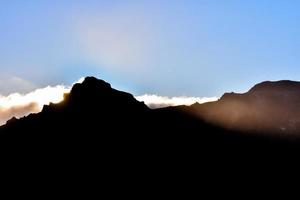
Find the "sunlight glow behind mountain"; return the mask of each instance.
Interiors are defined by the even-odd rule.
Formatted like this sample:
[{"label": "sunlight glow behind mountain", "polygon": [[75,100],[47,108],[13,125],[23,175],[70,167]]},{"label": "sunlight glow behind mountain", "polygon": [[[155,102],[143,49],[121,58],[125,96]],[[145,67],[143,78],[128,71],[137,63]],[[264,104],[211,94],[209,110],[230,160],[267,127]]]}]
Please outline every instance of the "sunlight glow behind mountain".
[{"label": "sunlight glow behind mountain", "polygon": [[[44,105],[48,105],[50,102],[57,103],[63,100],[64,94],[70,92],[72,86],[59,85],[55,86],[48,86],[44,88],[37,89],[33,91],[26,94],[14,93],[6,96],[0,95],[0,125],[6,124],[6,121],[13,117],[19,118],[27,115],[31,113],[37,113],[41,111]],[[190,105],[196,102],[203,103],[217,100],[217,97],[168,97],[161,96],[157,95],[152,95],[147,94],[143,95],[134,97],[140,101],[144,101],[146,105],[152,108],[158,108],[170,106],[183,105]],[[80,83],[85,79],[81,78],[73,84]]]},{"label": "sunlight glow behind mountain", "polygon": [[63,94],[69,91],[70,88],[61,85],[57,85],[59,86],[51,87],[49,86],[45,88],[39,89],[24,95],[17,93],[12,94],[8,96],[0,96],[0,104],[2,108],[10,108],[14,106],[18,106],[27,105],[33,102],[37,104],[39,108],[42,108],[44,104],[45,105],[51,102],[56,103],[60,102],[63,98]]}]

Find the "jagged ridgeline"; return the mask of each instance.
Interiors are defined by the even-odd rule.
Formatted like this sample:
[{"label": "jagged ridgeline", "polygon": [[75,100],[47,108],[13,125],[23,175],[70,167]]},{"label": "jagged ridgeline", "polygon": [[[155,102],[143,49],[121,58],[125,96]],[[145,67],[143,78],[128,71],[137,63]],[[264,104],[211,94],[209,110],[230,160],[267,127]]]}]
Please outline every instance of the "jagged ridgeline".
[{"label": "jagged ridgeline", "polygon": [[93,77],[88,77],[81,83],[75,84],[70,92],[64,96],[64,100],[57,104],[45,105],[42,112],[19,119],[12,118],[5,126],[0,127],[2,140],[19,141],[23,143],[55,144],[63,141],[65,145],[80,143],[89,144],[117,144],[121,147],[137,146],[153,148],[157,145],[166,148],[173,146],[184,148],[209,146],[213,148],[236,145],[245,147],[255,145],[259,146],[297,143],[300,132],[300,111],[299,107],[300,93],[300,83],[288,81],[272,82],[265,82],[257,85],[245,94],[226,93],[218,101],[202,104],[196,104],[189,106],[180,106],[157,109],[150,109],[142,102],[137,101],[131,94],[111,88],[110,84]]}]

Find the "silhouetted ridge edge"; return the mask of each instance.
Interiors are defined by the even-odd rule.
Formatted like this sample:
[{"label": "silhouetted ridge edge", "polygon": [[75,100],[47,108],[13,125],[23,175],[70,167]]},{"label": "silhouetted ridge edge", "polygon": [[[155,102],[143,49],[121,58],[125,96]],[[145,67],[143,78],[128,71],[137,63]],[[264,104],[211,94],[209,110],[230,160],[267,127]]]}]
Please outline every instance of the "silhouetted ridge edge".
[{"label": "silhouetted ridge edge", "polygon": [[288,91],[292,91],[299,90],[300,93],[300,82],[296,81],[285,80],[281,80],[279,81],[265,81],[258,84],[257,84],[248,91],[248,93],[265,92],[276,91],[281,92]]},{"label": "silhouetted ridge edge", "polygon": [[[259,83],[248,92],[243,94],[231,93],[225,93],[218,101],[202,104],[196,103],[190,106],[177,106],[151,110],[142,102],[137,101],[132,94],[116,90],[108,83],[93,77],[86,77],[82,83],[75,84],[62,102],[45,106],[39,114],[33,114],[18,120],[14,118],[6,125],[0,128],[0,132],[19,138],[35,140],[42,138],[51,141],[58,138],[65,140],[83,138],[96,141],[114,137],[118,140],[123,139],[131,144],[128,140],[137,141],[151,141],[155,143],[163,141],[174,144],[183,142],[188,143],[192,142],[198,145],[214,144],[215,140],[222,144],[255,143],[264,141],[265,136],[281,136],[298,135],[300,128],[300,119],[298,123],[298,115],[292,114],[299,111],[299,103],[300,95],[297,91],[300,83],[291,81],[269,82]],[[279,93],[268,88],[278,88]]]}]

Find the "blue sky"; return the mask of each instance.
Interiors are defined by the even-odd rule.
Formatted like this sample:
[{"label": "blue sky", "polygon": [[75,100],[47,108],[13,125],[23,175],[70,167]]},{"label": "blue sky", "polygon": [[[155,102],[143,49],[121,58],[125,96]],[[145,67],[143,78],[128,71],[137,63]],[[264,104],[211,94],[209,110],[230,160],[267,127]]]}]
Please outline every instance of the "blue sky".
[{"label": "blue sky", "polygon": [[[47,85],[69,84],[86,75],[94,75],[107,81],[117,88],[139,95],[147,93],[171,96],[219,96],[223,93],[229,91],[244,92],[256,83],[266,80],[274,80],[285,79],[300,80],[300,0],[187,0],[183,1],[171,0],[127,0],[112,0],[108,1],[96,0],[0,0],[0,94],[15,92],[24,92],[35,87],[43,87]],[[13,80],[17,80],[25,87],[17,87]]]}]

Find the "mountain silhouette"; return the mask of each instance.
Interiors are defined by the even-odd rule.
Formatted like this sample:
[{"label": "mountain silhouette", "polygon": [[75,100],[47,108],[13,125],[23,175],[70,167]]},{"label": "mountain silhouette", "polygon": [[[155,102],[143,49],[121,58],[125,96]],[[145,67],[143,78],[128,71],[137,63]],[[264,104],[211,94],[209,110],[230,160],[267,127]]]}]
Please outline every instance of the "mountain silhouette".
[{"label": "mountain silhouette", "polygon": [[225,93],[217,102],[199,105],[193,105],[191,111],[208,122],[217,124],[231,130],[237,130],[247,132],[255,132],[258,134],[264,134],[275,135],[283,137],[300,137],[300,83],[292,81],[282,81],[272,82],[268,81],[256,85],[247,92],[243,94],[229,93]]},{"label": "mountain silhouette", "polygon": [[[21,170],[37,177],[43,176],[46,180],[56,181],[63,177],[68,180],[68,184],[89,183],[89,188],[93,182],[89,180],[99,180],[106,185],[113,185],[117,182],[124,189],[131,186],[140,191],[152,191],[151,184],[166,189],[166,185],[172,188],[191,188],[195,180],[210,181],[212,176],[219,177],[228,174],[227,180],[232,178],[234,172],[247,168],[252,170],[259,166],[260,172],[263,165],[268,164],[267,170],[283,165],[290,166],[288,158],[292,160],[298,155],[300,143],[296,135],[297,130],[289,124],[292,119],[297,120],[298,91],[299,83],[286,81],[280,82],[266,82],[257,85],[245,94],[236,94],[232,93],[224,94],[218,101],[202,104],[196,104],[189,106],[180,106],[157,109],[150,109],[142,102],[137,101],[131,94],[113,89],[108,83],[93,77],[88,77],[81,83],[75,84],[69,93],[64,95],[64,100],[56,104],[45,105],[40,113],[30,115],[19,119],[13,118],[5,125],[0,127],[0,152],[3,163],[10,164],[9,171],[19,172]],[[291,134],[282,136],[280,128],[284,125],[287,129],[284,134],[289,130]],[[292,113],[286,115],[285,110]],[[130,185],[131,180],[136,184]]]},{"label": "mountain silhouette", "polygon": [[4,146],[9,145],[25,149],[33,147],[43,149],[50,152],[58,150],[74,149],[79,151],[98,152],[100,148],[106,147],[114,151],[130,152],[134,154],[143,154],[153,152],[167,152],[171,149],[176,153],[189,152],[190,157],[201,150],[205,151],[209,148],[211,152],[219,153],[221,148],[230,151],[235,148],[252,149],[254,145],[257,149],[271,148],[280,146],[298,147],[298,140],[297,133],[300,129],[298,121],[300,114],[298,103],[300,98],[298,91],[300,87],[298,82],[287,81],[273,82],[265,82],[257,85],[244,94],[226,93],[218,101],[202,104],[197,103],[190,106],[179,106],[156,109],[150,109],[142,102],[137,101],[131,94],[111,88],[110,84],[93,77],[88,77],[81,83],[75,84],[69,93],[64,95],[64,100],[56,104],[45,105],[40,113],[34,114],[18,119],[14,118],[8,121],[6,125],[0,127],[0,143]]}]

